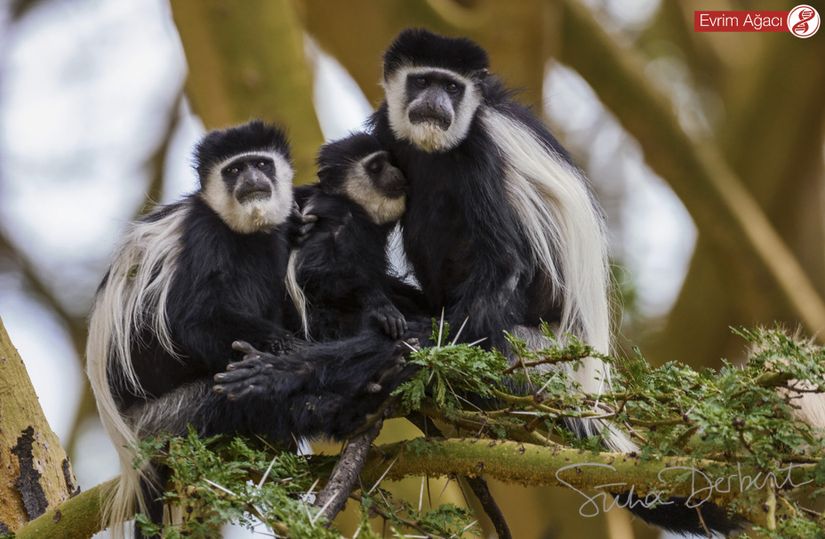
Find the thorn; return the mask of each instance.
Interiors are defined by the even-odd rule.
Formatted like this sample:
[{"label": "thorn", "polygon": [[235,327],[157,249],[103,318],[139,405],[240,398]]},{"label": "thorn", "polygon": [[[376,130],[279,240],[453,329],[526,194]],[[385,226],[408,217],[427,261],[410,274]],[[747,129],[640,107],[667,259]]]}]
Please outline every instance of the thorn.
[{"label": "thorn", "polygon": [[206,483],[207,483],[216,488],[228,494],[233,496],[237,496],[234,492],[219,484],[212,481],[208,479],[204,479]]},{"label": "thorn", "polygon": [[465,317],[465,318],[458,330],[454,338],[451,343],[451,345],[455,345],[469,319],[469,317]]},{"label": "thorn", "polygon": [[278,457],[277,458],[277,454],[272,460],[269,465],[257,486],[259,490],[262,487],[271,471]]},{"label": "thorn", "polygon": [[422,510],[423,504],[423,498],[425,482],[426,476],[422,476],[421,483],[419,498],[418,506],[418,510],[419,514]]},{"label": "thorn", "polygon": [[368,490],[367,495],[371,494],[380,483],[385,477],[396,462],[398,458],[397,456],[390,464],[387,468],[372,487]]},{"label": "thorn", "polygon": [[410,344],[406,341],[400,341],[411,350],[414,352],[416,352],[419,350]]},{"label": "thorn", "polygon": [[442,342],[443,327],[444,325],[445,310],[442,306],[441,316],[439,325],[439,329],[437,343],[437,348],[441,348]]},{"label": "thorn", "polygon": [[467,344],[469,345],[467,346],[473,346],[477,345],[486,340],[487,340],[487,337],[483,337],[483,338],[477,340]]}]

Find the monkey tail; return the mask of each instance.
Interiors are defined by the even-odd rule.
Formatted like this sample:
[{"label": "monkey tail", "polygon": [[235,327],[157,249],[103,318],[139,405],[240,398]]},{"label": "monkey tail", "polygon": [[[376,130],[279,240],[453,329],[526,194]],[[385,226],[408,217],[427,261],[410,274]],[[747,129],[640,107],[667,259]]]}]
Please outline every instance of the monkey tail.
[{"label": "monkey tail", "polygon": [[121,463],[121,474],[111,491],[107,493],[103,508],[103,525],[110,528],[112,536],[116,539],[123,537],[123,524],[131,518],[136,510],[145,512],[147,508],[140,485],[153,482],[152,468],[147,465],[136,467],[135,461],[138,436],[133,426],[122,415],[112,392],[113,382],[136,395],[145,395],[134,368],[131,355],[132,349],[145,333],[151,333],[171,357],[176,357],[166,314],[166,304],[181,248],[180,241],[182,226],[189,205],[184,203],[158,209],[144,220],[131,225],[98,292],[90,318],[87,348],[87,373],[96,401],[101,422],[112,441]]},{"label": "monkey tail", "polygon": [[308,304],[306,296],[297,279],[297,249],[293,249],[290,253],[287,266],[285,281],[287,292],[291,299],[299,315],[303,332],[306,340],[311,340],[310,330],[308,321],[307,306]]},{"label": "monkey tail", "polygon": [[87,373],[96,401],[101,423],[108,434],[116,450],[121,466],[121,473],[110,490],[103,493],[102,526],[109,529],[111,536],[115,539],[122,539],[124,535],[123,525],[132,518],[136,510],[145,511],[146,506],[142,493],[142,484],[150,480],[148,468],[135,468],[135,448],[138,442],[137,436],[133,429],[125,420],[119,410],[111,391],[110,378],[109,352],[111,348],[109,334],[111,329],[106,323],[98,298],[90,320],[89,334],[86,352],[87,360]]},{"label": "monkey tail", "polygon": [[[601,353],[609,353],[611,348],[609,292],[610,284],[607,256],[607,244],[602,215],[589,192],[584,178],[554,150],[524,123],[502,112],[492,110],[483,118],[507,163],[505,185],[508,198],[520,219],[536,263],[549,280],[562,308],[558,332],[561,339],[567,334],[575,335]],[[610,386],[609,366],[597,358],[586,358],[580,368],[571,372],[571,376],[586,392],[598,394]],[[583,435],[602,434],[609,448],[618,451],[629,451],[635,448],[628,438],[612,425],[599,420],[581,420],[576,430]]]}]

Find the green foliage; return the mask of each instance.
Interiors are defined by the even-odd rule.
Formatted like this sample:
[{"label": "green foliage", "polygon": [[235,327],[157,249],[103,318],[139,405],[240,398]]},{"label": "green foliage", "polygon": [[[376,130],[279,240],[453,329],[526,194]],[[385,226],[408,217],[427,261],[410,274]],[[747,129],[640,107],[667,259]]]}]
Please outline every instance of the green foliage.
[{"label": "green foliage", "polygon": [[[737,366],[723,360],[722,368],[697,370],[672,361],[654,369],[636,349],[631,357],[618,359],[601,356],[573,337],[563,344],[544,328],[550,346],[542,350],[532,350],[513,336],[507,336],[517,364],[508,368],[499,353],[459,344],[428,349],[413,354],[412,360],[423,367],[415,378],[395,391],[405,407],[453,424],[465,433],[554,445],[558,443],[597,452],[603,447],[599,438],[576,439],[559,420],[565,418],[598,418],[619,425],[639,444],[644,462],[667,457],[687,457],[689,462],[702,462],[703,472],[710,477],[732,477],[745,468],[751,474],[775,475],[778,479],[764,488],[776,487],[780,512],[775,532],[784,537],[812,537],[809,530],[821,527],[820,516],[798,506],[783,476],[790,467],[817,464],[814,473],[818,485],[825,485],[825,449],[820,434],[794,416],[801,394],[825,389],[825,351],[819,347],[791,336],[777,328],[735,331],[751,345],[747,363]],[[614,364],[611,382],[600,395],[583,393],[568,376],[589,355]],[[745,515],[753,500],[742,495],[729,506]],[[469,394],[486,397],[482,410],[478,400],[468,401]],[[805,495],[811,499],[825,490],[808,488]],[[688,475],[670,474],[675,484]]]},{"label": "green foliage", "polygon": [[[760,533],[772,537],[820,537],[821,515],[808,509],[808,501],[825,491],[825,448],[819,435],[793,415],[803,392],[825,389],[825,350],[775,329],[741,330],[737,333],[750,343],[751,351],[745,365],[733,365],[725,361],[719,370],[696,370],[673,361],[653,369],[637,349],[631,357],[617,359],[601,356],[577,338],[557,339],[545,325],[543,331],[548,347],[534,351],[509,334],[510,353],[517,359],[511,366],[500,352],[448,341],[449,328],[437,322],[433,330],[434,347],[414,351],[408,360],[421,369],[394,393],[401,416],[413,410],[454,425],[463,436],[488,436],[554,447],[564,444],[599,453],[603,444],[597,436],[581,440],[572,436],[561,419],[606,420],[626,431],[639,445],[641,462],[652,462],[662,458],[681,458],[684,465],[696,464],[709,479],[729,477],[744,470],[749,474],[776,475],[777,479],[726,497],[728,509],[746,517],[759,513]],[[185,509],[183,524],[163,530],[164,537],[208,537],[224,521],[252,527],[254,515],[280,534],[298,538],[339,536],[314,517],[316,510],[301,500],[329,470],[317,456],[311,460],[288,453],[280,453],[239,440],[199,440],[192,432],[188,437],[145,441],[143,456],[162,461],[173,470],[173,480],[165,499]],[[434,537],[463,537],[479,533],[468,511],[447,505],[423,513],[380,488],[352,495],[362,504],[361,537],[375,537],[368,525],[369,517],[381,516],[396,536],[406,532]],[[596,357],[614,365],[611,383],[599,394],[586,394],[569,377],[586,357]],[[405,455],[422,458],[426,447],[413,441],[405,444]],[[686,481],[689,473],[669,473],[664,491]],[[804,466],[792,485],[783,482],[782,471]],[[146,531],[156,531],[144,517],[138,521]],[[796,501],[805,498],[805,509]],[[770,493],[771,504],[763,502]]]},{"label": "green foliage", "polygon": [[[171,471],[171,481],[163,497],[165,501],[181,508],[183,523],[164,527],[163,537],[172,539],[180,537],[214,537],[217,529],[229,522],[253,529],[256,523],[252,517],[258,518],[274,530],[288,529],[289,536],[296,538],[333,538],[339,535],[323,527],[325,523],[315,517],[316,511],[302,501],[302,497],[310,490],[313,481],[305,458],[289,452],[276,452],[274,456],[264,447],[254,447],[251,443],[240,438],[225,440],[218,438],[201,439],[192,430],[186,438],[169,437],[146,440],[141,447],[143,456],[166,465]],[[138,522],[144,532],[154,533],[158,532],[145,516],[140,516]]]},{"label": "green foliage", "polygon": [[[329,468],[325,459],[300,456],[288,451],[280,451],[264,443],[256,443],[241,438],[227,439],[216,437],[201,440],[191,429],[187,437],[159,437],[147,439],[140,444],[140,457],[164,464],[171,471],[171,480],[163,496],[165,502],[181,508],[182,523],[158,527],[144,514],[137,515],[136,523],[146,535],[160,534],[166,539],[216,537],[216,530],[227,523],[239,524],[251,530],[258,526],[257,519],[279,535],[297,539],[317,539],[340,538],[340,533],[326,527],[327,522],[317,516],[318,510],[310,504],[321,472]],[[376,489],[376,493],[365,493],[360,497],[363,523],[368,523],[368,516],[377,514],[385,518],[399,535],[411,530],[433,537],[451,538],[477,533],[477,528],[466,510],[447,504],[429,511],[417,511],[406,502],[393,500],[390,494],[382,489]],[[370,538],[371,532],[365,528],[358,536]]]}]

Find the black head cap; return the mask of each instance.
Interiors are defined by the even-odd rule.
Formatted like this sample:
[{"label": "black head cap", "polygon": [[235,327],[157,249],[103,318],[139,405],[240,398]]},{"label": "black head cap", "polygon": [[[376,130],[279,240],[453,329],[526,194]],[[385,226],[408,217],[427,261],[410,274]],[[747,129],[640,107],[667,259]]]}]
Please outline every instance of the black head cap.
[{"label": "black head cap", "polygon": [[253,120],[245,124],[221,130],[215,130],[207,133],[197,145],[194,156],[196,169],[199,176],[203,181],[215,165],[235,155],[257,151],[276,152],[282,155],[285,159],[290,160],[290,150],[287,138],[283,130],[276,126],[259,120]]},{"label": "black head cap", "polygon": [[351,165],[374,153],[384,149],[376,137],[367,133],[359,132],[350,134],[346,137],[326,144],[321,147],[317,160],[318,176],[322,185],[336,184],[343,181],[348,170]]},{"label": "black head cap", "polygon": [[489,68],[489,60],[486,51],[473,41],[466,38],[455,38],[444,36],[420,28],[418,29],[406,29],[399,34],[384,54],[384,78],[387,79],[399,68],[406,65],[439,67],[451,70],[466,76],[470,76],[479,71]]}]

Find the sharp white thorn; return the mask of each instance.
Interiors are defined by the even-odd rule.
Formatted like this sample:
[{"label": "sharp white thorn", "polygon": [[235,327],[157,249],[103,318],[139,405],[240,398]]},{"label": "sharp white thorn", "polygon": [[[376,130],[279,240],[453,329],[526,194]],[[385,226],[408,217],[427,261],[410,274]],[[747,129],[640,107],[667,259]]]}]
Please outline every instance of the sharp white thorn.
[{"label": "sharp white thorn", "polygon": [[465,317],[465,318],[458,330],[454,338],[451,343],[451,345],[455,345],[459,338],[469,319],[469,317]]},{"label": "sharp white thorn", "polygon": [[445,310],[442,306],[441,316],[439,325],[439,329],[437,343],[437,348],[441,348],[444,323],[445,314]]}]

